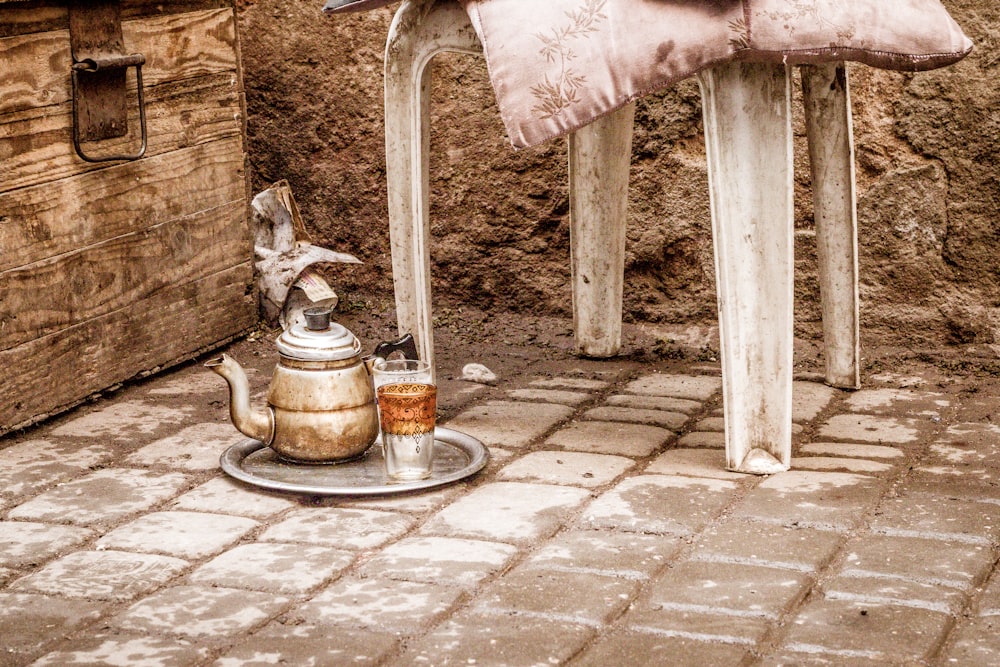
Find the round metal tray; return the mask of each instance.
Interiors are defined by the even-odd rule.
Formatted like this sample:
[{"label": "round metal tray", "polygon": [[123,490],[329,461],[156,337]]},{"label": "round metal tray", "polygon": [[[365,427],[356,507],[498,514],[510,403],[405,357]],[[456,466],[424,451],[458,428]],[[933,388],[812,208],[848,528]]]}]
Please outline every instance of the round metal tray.
[{"label": "round metal tray", "polygon": [[435,452],[431,477],[427,479],[403,482],[390,482],[386,477],[381,447],[378,441],[360,458],[333,464],[302,464],[281,459],[276,452],[259,441],[251,439],[228,448],[220,458],[222,470],[235,479],[266,489],[325,496],[371,496],[396,494],[434,488],[452,483],[473,475],[485,466],[489,457],[488,451],[479,440],[455,430],[437,427],[435,431]]}]

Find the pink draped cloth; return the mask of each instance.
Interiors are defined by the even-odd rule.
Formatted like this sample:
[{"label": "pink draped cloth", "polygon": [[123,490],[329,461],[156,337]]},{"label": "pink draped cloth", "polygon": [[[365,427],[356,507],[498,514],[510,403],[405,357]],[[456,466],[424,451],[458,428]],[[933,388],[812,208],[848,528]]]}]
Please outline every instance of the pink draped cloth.
[{"label": "pink draped cloth", "polygon": [[[576,129],[638,97],[664,87],[714,65],[734,60],[780,62],[793,64],[848,60],[886,69],[920,71],[949,65],[968,55],[973,45],[938,0],[461,0],[482,43],[500,113],[514,147],[531,146]],[[329,0],[351,10],[387,4],[387,0]]]}]

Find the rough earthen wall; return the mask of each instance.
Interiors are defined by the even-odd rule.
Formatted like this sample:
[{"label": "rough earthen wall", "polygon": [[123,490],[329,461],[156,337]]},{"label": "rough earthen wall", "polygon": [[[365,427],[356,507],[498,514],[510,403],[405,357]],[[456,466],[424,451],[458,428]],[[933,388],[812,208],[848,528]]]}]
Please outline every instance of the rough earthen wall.
[{"label": "rough earthen wall", "polygon": [[[888,344],[993,343],[1000,325],[1000,278],[997,261],[1000,139],[1000,6],[993,0],[945,0],[946,5],[976,44],[975,53],[954,67],[916,75],[851,67],[857,161],[863,338]],[[382,121],[382,58],[384,41],[395,6],[360,14],[323,17],[320,0],[245,0],[240,15],[249,114],[248,131],[255,189],[284,177],[290,181],[309,228],[320,244],[357,255],[366,265],[334,272],[335,287],[348,298],[391,292]],[[515,153],[505,139],[482,59],[448,54],[434,65],[432,157],[431,164],[435,303],[553,314],[570,313],[567,187],[564,139]],[[638,322],[692,324],[715,321],[715,293],[700,100],[694,81],[639,101],[633,145],[627,252],[625,318]],[[800,104],[797,113],[796,315],[799,335],[816,335],[819,312],[809,181]]]}]

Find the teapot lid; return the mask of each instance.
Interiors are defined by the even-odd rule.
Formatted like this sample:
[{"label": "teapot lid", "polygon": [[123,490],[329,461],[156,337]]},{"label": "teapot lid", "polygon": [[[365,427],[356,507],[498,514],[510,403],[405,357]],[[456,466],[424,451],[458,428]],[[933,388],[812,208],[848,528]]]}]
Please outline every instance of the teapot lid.
[{"label": "teapot lid", "polygon": [[277,349],[282,356],[305,361],[336,361],[346,359],[360,354],[361,346],[360,341],[346,328],[339,324],[331,321],[332,311],[328,308],[310,308],[304,312],[307,321],[294,324],[277,339]]}]

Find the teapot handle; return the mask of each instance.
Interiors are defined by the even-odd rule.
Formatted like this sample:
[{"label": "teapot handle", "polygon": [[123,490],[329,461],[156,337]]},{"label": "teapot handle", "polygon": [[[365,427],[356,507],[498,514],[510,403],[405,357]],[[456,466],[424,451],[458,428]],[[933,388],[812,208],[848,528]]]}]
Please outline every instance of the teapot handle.
[{"label": "teapot handle", "polygon": [[394,352],[402,352],[403,358],[415,360],[419,359],[414,339],[411,333],[407,333],[397,340],[392,342],[383,342],[376,346],[373,355],[376,358],[386,359]]}]

